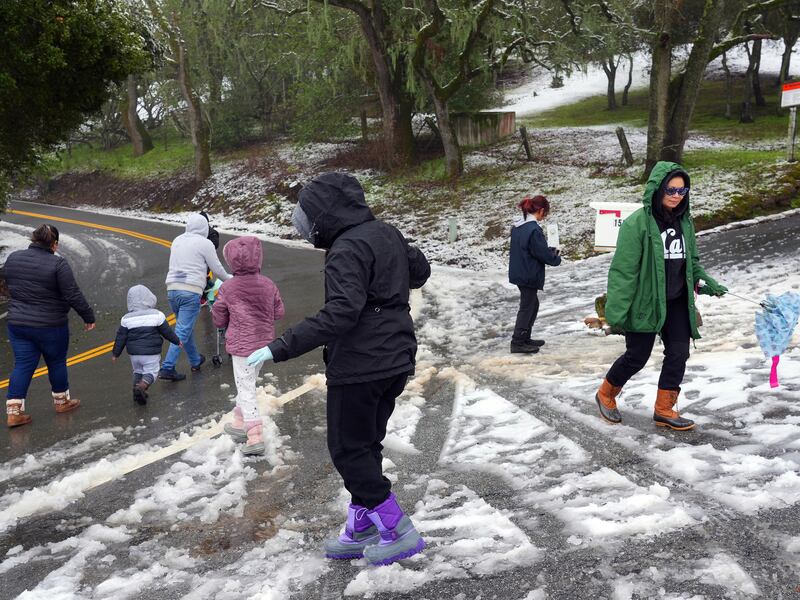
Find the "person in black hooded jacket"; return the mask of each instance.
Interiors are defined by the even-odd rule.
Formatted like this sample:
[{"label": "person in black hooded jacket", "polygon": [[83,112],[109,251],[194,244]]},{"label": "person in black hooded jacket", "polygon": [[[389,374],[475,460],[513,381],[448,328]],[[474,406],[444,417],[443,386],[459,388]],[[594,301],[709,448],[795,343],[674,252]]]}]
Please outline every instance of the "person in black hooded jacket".
[{"label": "person in black hooded jacket", "polygon": [[365,201],[363,189],[355,177],[342,173],[329,173],[316,177],[302,189],[292,219],[300,234],[317,248],[325,249],[325,304],[316,315],[301,321],[268,346],[253,353],[247,361],[255,364],[264,360],[286,361],[323,345],[328,389],[327,400],[328,444],[331,458],[352,497],[345,534],[324,544],[328,558],[349,558],[365,556],[372,564],[386,564],[421,551],[425,544],[397,503],[388,479],[382,475],[382,441],[396,401],[414,370],[417,345],[409,305],[410,288],[420,288],[430,276],[430,265],[421,251],[410,244],[395,227],[375,218]]}]

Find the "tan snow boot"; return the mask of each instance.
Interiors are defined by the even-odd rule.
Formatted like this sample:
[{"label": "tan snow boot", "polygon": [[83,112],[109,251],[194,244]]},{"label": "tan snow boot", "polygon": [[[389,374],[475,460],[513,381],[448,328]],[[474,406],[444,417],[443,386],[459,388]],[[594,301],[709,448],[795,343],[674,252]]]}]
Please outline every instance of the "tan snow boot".
[{"label": "tan snow boot", "polygon": [[610,423],[616,424],[621,422],[621,415],[616,404],[616,398],[622,389],[622,386],[614,386],[604,379],[595,397],[601,416]]},{"label": "tan snow boot", "polygon": [[32,421],[32,417],[24,412],[24,399],[8,399],[6,403],[7,411],[7,424],[9,428],[25,425]]},{"label": "tan snow boot", "polygon": [[80,405],[80,400],[72,398],[70,396],[69,389],[64,392],[57,393],[53,392],[53,397],[55,409],[57,413],[65,413],[73,410]]},{"label": "tan snow boot", "polygon": [[657,426],[668,427],[674,430],[683,431],[693,429],[696,425],[692,420],[681,417],[678,412],[674,410],[680,391],[678,390],[668,390],[658,389],[653,418]]}]

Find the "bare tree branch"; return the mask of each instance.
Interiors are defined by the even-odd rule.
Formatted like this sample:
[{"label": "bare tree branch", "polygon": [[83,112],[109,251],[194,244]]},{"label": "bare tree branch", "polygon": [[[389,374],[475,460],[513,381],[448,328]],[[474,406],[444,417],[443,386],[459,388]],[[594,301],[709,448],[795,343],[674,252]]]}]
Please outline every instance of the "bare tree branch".
[{"label": "bare tree branch", "polygon": [[767,12],[786,6],[794,4],[798,0],[765,0],[760,2],[756,2],[745,7],[738,14],[731,30],[733,32],[739,31],[742,27],[742,23],[749,15]]},{"label": "bare tree branch", "polygon": [[772,34],[765,34],[760,33],[756,34],[749,34],[731,38],[720,43],[713,47],[711,50],[708,61],[709,63],[729,50],[738,45],[747,43],[749,41],[769,39],[775,40],[780,39],[780,37]]}]

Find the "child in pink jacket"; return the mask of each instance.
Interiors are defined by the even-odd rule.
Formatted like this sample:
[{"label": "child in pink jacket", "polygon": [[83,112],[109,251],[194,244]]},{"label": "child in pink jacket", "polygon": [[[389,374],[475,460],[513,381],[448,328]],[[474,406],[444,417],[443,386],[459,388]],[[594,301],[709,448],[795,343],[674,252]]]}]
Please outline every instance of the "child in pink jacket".
[{"label": "child in pink jacket", "polygon": [[233,424],[227,423],[224,430],[238,442],[247,442],[242,452],[247,455],[264,455],[265,449],[262,434],[262,423],[256,400],[256,380],[262,363],[248,365],[246,361],[248,355],[273,341],[276,337],[274,322],[284,316],[285,310],[278,288],[272,280],[261,274],[263,256],[261,241],[255,237],[246,236],[229,241],[223,248],[223,255],[234,276],[221,285],[212,309],[213,323],[218,328],[227,328],[225,336],[227,353],[231,354],[237,393]]}]

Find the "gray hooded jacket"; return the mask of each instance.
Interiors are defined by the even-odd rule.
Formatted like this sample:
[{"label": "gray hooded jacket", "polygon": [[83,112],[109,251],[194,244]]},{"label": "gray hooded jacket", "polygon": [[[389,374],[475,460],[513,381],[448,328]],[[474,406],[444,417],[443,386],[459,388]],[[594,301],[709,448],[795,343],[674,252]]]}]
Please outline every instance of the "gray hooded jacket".
[{"label": "gray hooded jacket", "polygon": [[130,355],[161,355],[163,338],[179,345],[180,340],[169,325],[164,314],[155,308],[157,300],[154,294],[144,285],[136,285],[129,289],[127,296],[128,313],[122,317],[112,352],[113,356],[118,357],[126,346]]},{"label": "gray hooded jacket", "polygon": [[208,238],[208,220],[198,213],[190,216],[187,221],[185,232],[174,239],[171,247],[169,263],[169,270],[166,278],[167,290],[183,290],[201,294],[205,287],[207,274],[209,269],[213,272],[215,276],[224,281],[231,277],[224,268],[219,259],[213,244]]}]

